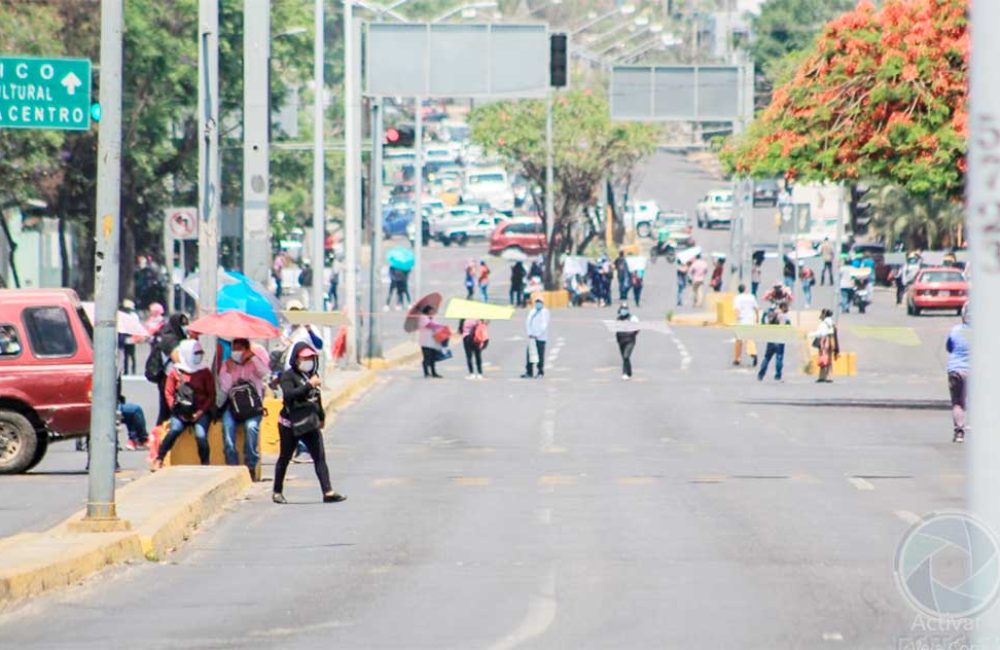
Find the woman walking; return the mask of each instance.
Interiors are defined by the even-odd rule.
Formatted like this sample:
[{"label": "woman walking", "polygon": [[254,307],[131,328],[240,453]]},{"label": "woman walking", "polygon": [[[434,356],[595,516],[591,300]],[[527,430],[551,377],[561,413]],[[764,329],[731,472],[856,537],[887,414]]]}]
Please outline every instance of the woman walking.
[{"label": "woman walking", "polygon": [[433,318],[436,309],[431,305],[426,305],[422,308],[418,323],[419,339],[423,360],[422,365],[425,378],[441,378],[436,369],[436,363],[441,352],[441,346],[434,336],[443,326],[435,322]]},{"label": "woman walking", "polygon": [[464,283],[467,293],[466,299],[471,301],[474,297],[476,281],[475,269],[476,269],[474,262],[471,261],[466,265]]},{"label": "woman walking", "polygon": [[482,353],[488,342],[488,333],[486,321],[475,319],[465,319],[460,322],[459,327],[462,334],[465,355],[469,372],[467,379],[474,380],[480,380],[484,379],[482,367]]},{"label": "woman walking", "polygon": [[[631,355],[636,345],[638,330],[622,330],[616,332],[616,337],[622,359],[623,367],[623,374],[622,379],[628,382],[632,377],[632,372]],[[628,303],[623,301],[618,311],[617,320],[627,322],[636,322],[639,320],[635,316],[630,313]]]},{"label": "woman walking", "polygon": [[279,418],[280,454],[276,464],[272,500],[280,505],[288,502],[283,495],[283,486],[288,465],[300,441],[305,444],[313,461],[316,474],[319,481],[325,503],[343,502],[346,497],[334,491],[331,486],[322,435],[325,424],[325,416],[319,387],[322,382],[316,372],[317,351],[307,344],[300,341],[293,346],[290,356],[290,367],[281,374],[279,381],[282,393],[283,405]]},{"label": "woman walking", "polygon": [[833,362],[839,354],[839,343],[835,325],[833,321],[833,312],[829,309],[822,309],[820,316],[820,323],[818,329],[812,333],[814,346],[819,350],[818,363],[820,373],[816,383],[832,383],[830,376]]},{"label": "woman walking", "polygon": [[483,302],[489,302],[488,295],[489,282],[490,274],[490,270],[485,261],[481,259],[478,272],[478,282],[481,295]]}]

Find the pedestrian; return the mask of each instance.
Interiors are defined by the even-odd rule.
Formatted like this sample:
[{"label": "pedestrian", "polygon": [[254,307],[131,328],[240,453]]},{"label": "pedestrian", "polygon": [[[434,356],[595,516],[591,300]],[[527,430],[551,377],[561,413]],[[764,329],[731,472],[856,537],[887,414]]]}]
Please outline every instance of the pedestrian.
[{"label": "pedestrian", "polygon": [[620,300],[624,301],[628,299],[629,291],[631,287],[631,278],[624,252],[620,250],[614,262],[614,269],[618,282],[620,296]]},{"label": "pedestrian", "polygon": [[162,468],[163,461],[181,433],[188,428],[193,428],[201,465],[209,465],[209,452],[208,431],[211,409],[216,405],[216,383],[211,371],[204,363],[204,351],[198,340],[186,339],[179,344],[174,354],[174,363],[165,383],[166,402],[170,409],[170,421],[168,433],[160,443],[157,456],[151,465],[152,472]]},{"label": "pedestrian", "polygon": [[849,313],[853,298],[855,289],[854,272],[854,267],[848,264],[841,264],[839,271],[840,304],[842,313]]},{"label": "pedestrian", "polygon": [[833,272],[833,263],[835,255],[834,247],[827,236],[820,246],[820,255],[823,263],[823,267],[821,273],[821,286],[826,285],[826,279],[828,276],[831,287],[834,283]]},{"label": "pedestrian", "polygon": [[[638,329],[633,330],[620,330],[616,332],[616,338],[622,360],[623,370],[622,380],[626,381],[630,380],[633,374],[633,370],[631,360],[631,356],[637,342]],[[631,314],[627,301],[623,301],[618,310],[617,317],[617,321],[622,322],[638,322],[638,318]]]},{"label": "pedestrian", "polygon": [[637,307],[641,307],[641,297],[644,286],[644,270],[640,269],[632,273],[632,286],[633,298]]},{"label": "pedestrian", "polygon": [[509,297],[510,305],[517,307],[524,307],[524,298],[525,280],[527,273],[521,261],[516,261],[511,268]]},{"label": "pedestrian", "polygon": [[489,338],[487,326],[487,321],[476,319],[465,319],[459,322],[459,329],[462,335],[464,352],[469,372],[467,379],[472,380],[483,380],[482,352],[488,344]]},{"label": "pedestrian", "polygon": [[249,469],[252,478],[256,477],[256,470],[259,460],[258,441],[263,412],[264,384],[270,372],[268,353],[261,345],[252,345],[248,339],[233,339],[231,356],[221,364],[218,375],[219,395],[224,399],[222,417],[224,453],[227,465],[239,465],[239,459],[235,442],[237,425],[242,424],[244,435],[244,463]]},{"label": "pedestrian", "polygon": [[283,273],[286,263],[285,257],[283,252],[279,252],[274,257],[271,270],[273,279],[275,284],[275,295],[280,301],[283,291]]},{"label": "pedestrian", "polygon": [[[761,363],[757,376],[758,381],[764,381],[771,359],[775,358],[775,381],[781,382],[784,362],[785,344],[781,342],[769,342],[766,346],[765,356]],[[791,325],[788,313],[789,306],[787,302],[781,302],[776,307],[772,306],[764,316],[764,325]]]},{"label": "pedestrian", "polygon": [[809,309],[812,304],[812,291],[816,282],[813,270],[800,261],[799,263],[799,277],[803,292],[804,302],[804,308]]},{"label": "pedestrian", "polygon": [[[312,325],[304,323],[297,323],[289,326],[284,334],[283,339],[284,344],[290,352],[292,346],[296,343],[301,342],[306,343],[318,351],[322,350],[324,346],[324,342],[321,336],[313,329]],[[287,311],[304,311],[304,306],[302,302],[294,299],[289,301],[286,306]],[[290,358],[286,357],[283,366],[286,370],[289,366]]]},{"label": "pedestrian", "polygon": [[314,468],[321,487],[324,503],[342,502],[347,498],[332,489],[326,458],[322,432],[325,427],[325,416],[320,389],[321,381],[317,373],[317,351],[302,342],[295,344],[290,355],[292,360],[291,366],[281,374],[280,381],[283,404],[279,417],[280,454],[276,464],[272,499],[274,503],[283,504],[288,503],[283,494],[283,487],[288,465],[300,441],[306,446],[314,462]]},{"label": "pedestrian", "polygon": [[708,263],[703,259],[701,254],[698,254],[690,264],[689,275],[692,286],[693,296],[693,307],[699,307],[703,304],[704,298],[704,288],[705,282],[709,269]]},{"label": "pedestrian", "polygon": [[818,351],[818,359],[817,363],[819,370],[817,383],[832,383],[830,376],[833,363],[839,355],[839,339],[833,319],[833,311],[825,308],[821,312],[818,330],[810,334],[812,344]]},{"label": "pedestrian", "polygon": [[676,306],[679,307],[683,306],[683,294],[687,284],[688,277],[690,266],[678,258],[676,262],[676,281],[677,285],[676,290]]},{"label": "pedestrian", "polygon": [[907,257],[906,264],[896,272],[896,305],[901,304],[906,291],[912,284],[915,280],[921,268],[921,256],[917,253],[912,253]]},{"label": "pedestrian", "polygon": [[[119,335],[123,354],[123,375],[133,375],[137,373],[136,352],[136,339],[132,335]],[[129,299],[122,300],[121,310],[125,313],[129,314],[138,318],[135,302]]]},{"label": "pedestrian", "polygon": [[489,303],[488,293],[490,273],[490,270],[485,261],[481,259],[479,263],[478,274],[478,284],[482,299],[484,303]]},{"label": "pedestrian", "polygon": [[135,450],[145,448],[148,443],[148,429],[144,411],[139,404],[127,402],[122,392],[122,382],[120,374],[118,380],[118,410],[126,427],[129,439],[125,446],[129,450]]},{"label": "pedestrian", "polygon": [[164,315],[164,308],[162,304],[155,302],[149,305],[148,311],[149,315],[144,323],[144,327],[151,337],[151,344],[157,340],[160,333],[166,322]]},{"label": "pedestrian", "polygon": [[535,278],[537,278],[540,282],[543,278],[543,258],[539,255],[532,263],[528,275],[529,280]]},{"label": "pedestrian", "polygon": [[188,333],[187,329],[189,322],[187,315],[183,313],[175,313],[170,315],[165,326],[160,331],[156,344],[152,346],[145,367],[145,376],[148,381],[157,385],[159,403],[156,424],[162,424],[170,418],[170,408],[166,399],[166,381],[173,364],[173,354],[182,341],[188,339]]},{"label": "pedestrian", "polygon": [[401,269],[398,281],[397,293],[400,300],[401,308],[408,308],[412,302],[412,299],[409,290],[409,286],[408,282],[410,271]]},{"label": "pedestrian", "polygon": [[791,288],[794,288],[796,281],[796,265],[789,254],[784,255],[783,272],[784,286]]},{"label": "pedestrian", "polygon": [[339,310],[339,299],[338,292],[340,277],[343,268],[343,264],[339,259],[335,258],[332,266],[327,298],[330,310]]},{"label": "pedestrian", "polygon": [[771,307],[775,307],[783,303],[790,305],[793,297],[790,290],[780,281],[776,281],[772,289],[765,293],[763,297],[764,301],[771,303]]},{"label": "pedestrian", "polygon": [[751,268],[751,293],[756,299],[762,278],[762,270],[763,258],[759,259],[755,258]]},{"label": "pedestrian", "polygon": [[[733,307],[736,314],[738,323],[743,326],[752,326],[760,322],[760,312],[758,302],[753,294],[747,292],[745,283],[738,286],[739,294],[733,298]],[[751,339],[743,339],[737,335],[734,342],[734,355],[733,366],[741,366],[744,346],[754,368],[758,365],[758,356],[755,342]]]},{"label": "pedestrian", "polygon": [[436,369],[436,363],[442,351],[442,346],[435,337],[443,326],[435,322],[433,317],[435,312],[433,305],[425,305],[422,309],[418,321],[418,336],[423,358],[422,365],[423,373],[425,378],[441,378]]},{"label": "pedestrian", "polygon": [[533,308],[526,318],[526,332],[528,337],[526,371],[520,378],[532,378],[535,374],[535,370],[537,367],[537,377],[542,378],[544,374],[545,351],[550,321],[550,313],[541,298],[536,298]]},{"label": "pedestrian", "polygon": [[969,329],[970,317],[968,303],[962,311],[962,322],[952,328],[947,339],[946,348],[948,355],[947,369],[949,389],[952,407],[953,427],[953,442],[958,443],[964,442],[966,431],[966,407],[967,387],[970,358]]},{"label": "pedestrian", "polygon": [[467,292],[466,300],[472,300],[474,296],[476,279],[475,274],[475,267],[474,262],[470,261],[465,268],[464,284]]},{"label": "pedestrian", "polygon": [[725,257],[719,257],[715,261],[710,282],[710,286],[713,292],[720,293],[723,286],[723,281],[725,262],[726,261]]},{"label": "pedestrian", "polygon": [[402,310],[403,304],[403,285],[405,276],[405,272],[401,269],[390,266],[389,273],[390,281],[390,285],[384,309],[387,311],[390,307],[394,292],[397,297],[397,302],[396,311]]},{"label": "pedestrian", "polygon": [[603,306],[610,306],[612,301],[612,281],[614,273],[614,268],[610,260],[606,257],[602,257],[600,261],[601,266],[600,271],[600,280],[604,299]]}]

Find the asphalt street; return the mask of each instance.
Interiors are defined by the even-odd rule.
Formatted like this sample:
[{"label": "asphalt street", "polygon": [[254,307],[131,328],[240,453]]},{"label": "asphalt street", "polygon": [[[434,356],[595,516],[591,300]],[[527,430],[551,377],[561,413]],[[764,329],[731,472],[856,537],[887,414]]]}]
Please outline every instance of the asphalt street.
[{"label": "asphalt street", "polygon": [[[757,382],[752,369],[731,367],[731,334],[724,328],[673,327],[639,334],[633,381],[622,381],[617,346],[602,320],[613,318],[614,309],[587,308],[553,311],[545,380],[519,380],[524,362],[523,312],[510,323],[493,323],[485,381],[468,381],[461,354],[442,365],[443,380],[424,380],[416,367],[393,370],[339,418],[326,437],[335,487],[350,497],[343,505],[322,505],[310,465],[293,465],[286,507],[273,505],[265,482],[165,561],[122,568],[70,590],[50,594],[0,615],[0,640],[16,648],[890,648],[913,633],[915,614],[897,590],[891,566],[897,546],[914,520],[929,511],[963,506],[963,449],[951,443],[942,339],[955,317],[910,319],[882,292],[870,314],[844,317],[844,347],[859,353],[859,376],[820,386],[800,371],[804,350],[789,346],[785,383]],[[698,197],[718,182],[677,156],[660,154],[649,164],[640,193],[692,213]],[[640,319],[661,322],[674,306],[674,267],[661,263],[649,270]],[[427,287],[460,296],[462,259],[483,247],[431,250]],[[850,323],[913,326],[923,346],[906,347],[849,333]],[[727,246],[728,232],[697,235],[704,246]]]}]

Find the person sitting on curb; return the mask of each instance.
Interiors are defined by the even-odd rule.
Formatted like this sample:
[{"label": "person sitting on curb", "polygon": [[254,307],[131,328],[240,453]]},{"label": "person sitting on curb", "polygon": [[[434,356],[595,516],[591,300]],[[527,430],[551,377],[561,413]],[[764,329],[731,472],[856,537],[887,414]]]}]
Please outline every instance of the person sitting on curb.
[{"label": "person sitting on curb", "polygon": [[193,427],[198,449],[199,458],[202,465],[209,465],[208,429],[210,421],[209,412],[215,404],[215,380],[209,368],[204,365],[204,352],[201,345],[197,340],[188,339],[181,342],[175,353],[174,364],[165,382],[165,396],[170,412],[170,428],[168,433],[160,444],[158,454],[151,467],[152,472],[162,468],[165,457],[175,443],[178,436],[188,427]]},{"label": "person sitting on curb", "polygon": [[263,410],[264,384],[270,372],[268,353],[262,346],[252,344],[246,339],[235,339],[232,343],[232,354],[221,366],[218,374],[220,395],[226,398],[222,415],[223,439],[226,465],[239,465],[239,458],[235,443],[235,431],[238,423],[243,425],[244,435],[244,461],[254,479],[259,458],[258,443]]}]

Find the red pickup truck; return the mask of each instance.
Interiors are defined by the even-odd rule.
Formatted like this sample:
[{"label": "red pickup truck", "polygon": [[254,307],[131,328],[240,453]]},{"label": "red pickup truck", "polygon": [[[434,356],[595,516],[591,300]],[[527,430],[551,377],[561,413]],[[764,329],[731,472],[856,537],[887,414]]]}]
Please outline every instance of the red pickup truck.
[{"label": "red pickup truck", "polygon": [[74,291],[61,289],[46,290],[12,289],[0,291],[0,474],[21,473],[37,465],[45,455],[50,439],[84,437],[89,433],[93,368],[92,327]]}]

